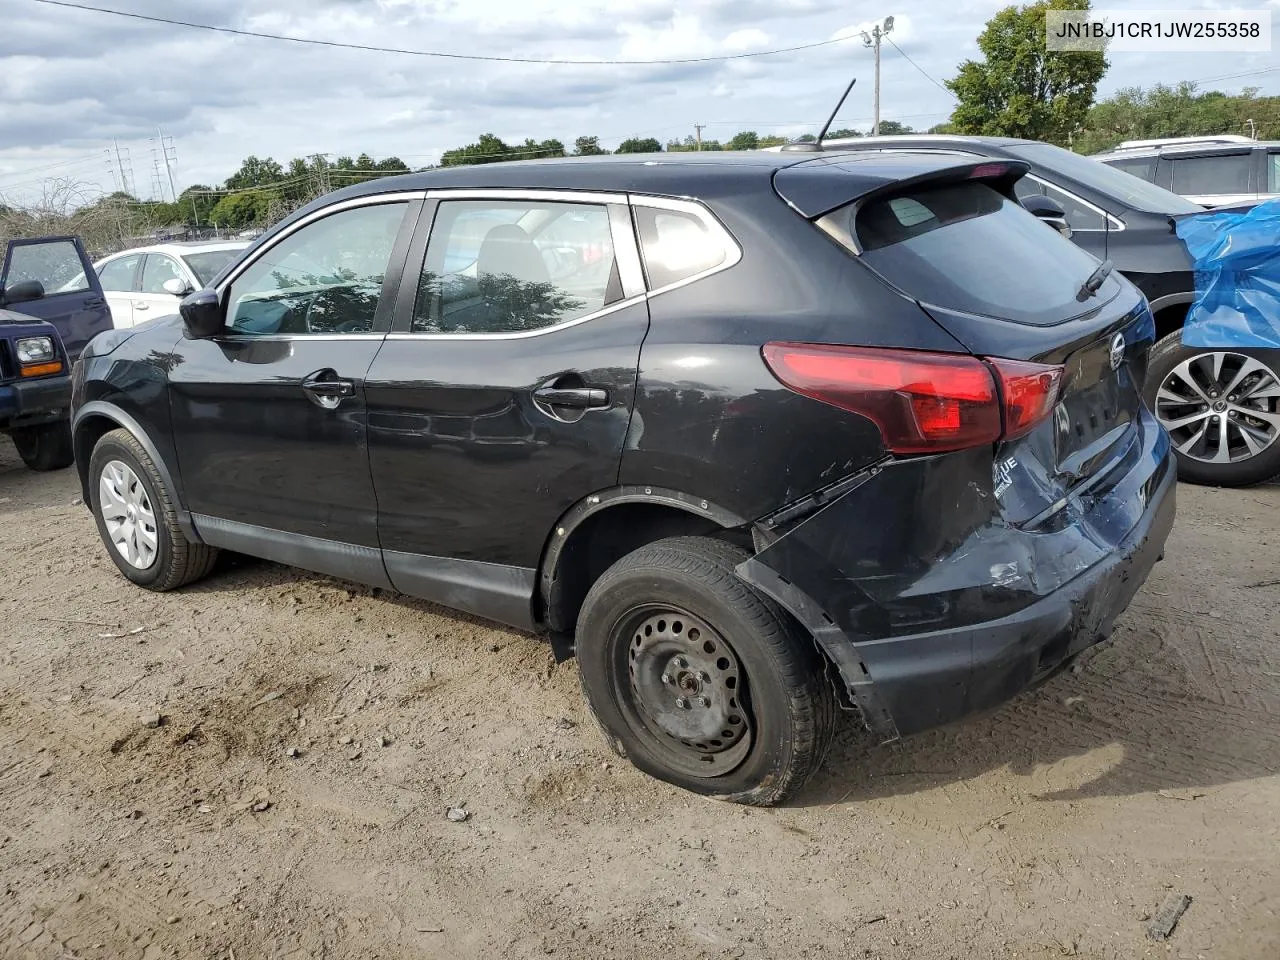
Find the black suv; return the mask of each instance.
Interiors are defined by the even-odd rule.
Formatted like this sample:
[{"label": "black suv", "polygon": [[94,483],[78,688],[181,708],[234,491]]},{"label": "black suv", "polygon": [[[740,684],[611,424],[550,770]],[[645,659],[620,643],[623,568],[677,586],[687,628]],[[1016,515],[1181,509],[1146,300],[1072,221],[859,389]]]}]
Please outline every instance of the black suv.
[{"label": "black suv", "polygon": [[315,202],[269,232],[175,316],[97,337],[74,370],[74,437],[84,493],[109,555],[128,579],[164,591],[208,574],[218,549],[233,550],[429,599],[573,645],[587,696],[612,745],[643,770],[692,790],[746,803],[778,803],[820,764],[842,704],[883,742],[993,706],[1052,673],[1107,633],[1160,556],[1175,513],[1169,438],[1143,406],[1138,391],[1154,331],[1143,295],[1032,217],[1013,197],[1027,165],[908,154],[813,157],[745,153],[565,160],[445,169],[352,187]]},{"label": "black suv", "polygon": [[1185,246],[1173,230],[1177,218],[1207,213],[1202,206],[1113,167],[1046,143],[1005,138],[915,135],[829,141],[827,151],[906,150],[1029,162],[1031,171],[1016,186],[1018,197],[1028,205],[1050,199],[1063,209],[1074,242],[1100,259],[1108,259],[1149,298],[1160,340],[1152,352],[1145,400],[1172,435],[1182,480],[1224,486],[1247,485],[1280,475],[1280,351],[1224,348],[1214,350],[1182,346],[1181,328],[1195,295],[1193,267]]}]

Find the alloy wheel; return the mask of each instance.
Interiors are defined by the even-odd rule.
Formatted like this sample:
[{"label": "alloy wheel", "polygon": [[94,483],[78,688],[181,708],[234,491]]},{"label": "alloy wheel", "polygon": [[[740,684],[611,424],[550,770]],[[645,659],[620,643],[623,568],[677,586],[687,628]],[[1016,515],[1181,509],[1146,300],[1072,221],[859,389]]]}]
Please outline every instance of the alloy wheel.
[{"label": "alloy wheel", "polygon": [[1256,456],[1271,447],[1280,435],[1280,378],[1274,370],[1255,358],[1229,351],[1199,353],[1177,365],[1160,386],[1156,396],[1155,415],[1170,434],[1174,445],[1180,454],[1198,461],[1217,464],[1240,462]]}]

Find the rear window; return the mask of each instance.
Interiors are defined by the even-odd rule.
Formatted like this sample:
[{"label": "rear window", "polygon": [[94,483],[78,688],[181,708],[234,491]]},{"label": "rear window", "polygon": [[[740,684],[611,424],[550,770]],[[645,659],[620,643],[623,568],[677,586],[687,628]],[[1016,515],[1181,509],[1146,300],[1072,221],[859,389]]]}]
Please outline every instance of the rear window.
[{"label": "rear window", "polygon": [[[860,244],[864,262],[899,289],[918,300],[949,309],[1043,325],[1058,323],[1097,306],[1098,298],[1085,305],[1075,298],[1083,283],[1097,269],[1098,261],[987,184],[972,182],[917,188],[866,203],[853,211],[852,232]],[[1110,297],[1115,295],[1114,281],[1110,281]],[[1101,303],[1109,296],[1104,288]]]}]

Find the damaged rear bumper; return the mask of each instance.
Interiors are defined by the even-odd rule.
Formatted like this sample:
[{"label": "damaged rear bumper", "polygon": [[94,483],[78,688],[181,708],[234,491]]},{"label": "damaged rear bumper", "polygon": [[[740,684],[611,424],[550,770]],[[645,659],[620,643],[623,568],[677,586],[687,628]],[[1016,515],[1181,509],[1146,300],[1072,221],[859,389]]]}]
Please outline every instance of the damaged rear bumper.
[{"label": "damaged rear bumper", "polygon": [[[1167,436],[1152,423],[1100,488],[1064,504],[1061,516],[1031,531],[1002,521],[989,460],[968,460],[966,453],[892,464],[809,517],[737,568],[740,576],[789,609],[812,633],[836,666],[871,732],[884,742],[993,708],[1048,676],[1082,650],[1106,638],[1159,559],[1174,521],[1176,477]],[[956,495],[942,497],[942,480]]]}]

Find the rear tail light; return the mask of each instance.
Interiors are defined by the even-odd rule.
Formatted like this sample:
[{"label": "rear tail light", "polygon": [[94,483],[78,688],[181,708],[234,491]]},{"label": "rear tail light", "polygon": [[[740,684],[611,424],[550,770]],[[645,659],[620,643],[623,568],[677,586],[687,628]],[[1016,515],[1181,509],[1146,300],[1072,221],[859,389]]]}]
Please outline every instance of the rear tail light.
[{"label": "rear tail light", "polygon": [[1000,359],[989,359],[989,363],[999,376],[1001,393],[1004,403],[1004,440],[1011,440],[1025,435],[1050,415],[1056,403],[1063,367]]},{"label": "rear tail light", "polygon": [[1015,361],[985,361],[974,356],[815,344],[771,343],[762,348],[765,362],[778,380],[795,392],[868,417],[878,425],[887,449],[898,454],[934,453],[967,448],[1023,436],[1053,411],[1062,368]]}]

